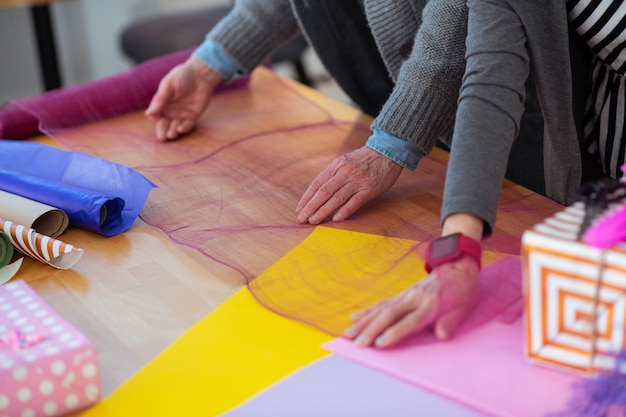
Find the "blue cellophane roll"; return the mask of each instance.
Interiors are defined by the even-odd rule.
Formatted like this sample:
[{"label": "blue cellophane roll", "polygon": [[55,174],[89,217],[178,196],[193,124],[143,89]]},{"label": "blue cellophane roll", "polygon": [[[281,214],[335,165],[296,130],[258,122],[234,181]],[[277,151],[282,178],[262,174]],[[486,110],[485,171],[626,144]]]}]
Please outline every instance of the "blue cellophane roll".
[{"label": "blue cellophane roll", "polygon": [[85,229],[107,236],[112,236],[128,230],[137,218],[151,190],[156,186],[138,172],[128,167],[86,154],[58,149],[50,146],[28,142],[0,140],[0,189],[36,201],[61,209],[67,213],[72,226]]}]

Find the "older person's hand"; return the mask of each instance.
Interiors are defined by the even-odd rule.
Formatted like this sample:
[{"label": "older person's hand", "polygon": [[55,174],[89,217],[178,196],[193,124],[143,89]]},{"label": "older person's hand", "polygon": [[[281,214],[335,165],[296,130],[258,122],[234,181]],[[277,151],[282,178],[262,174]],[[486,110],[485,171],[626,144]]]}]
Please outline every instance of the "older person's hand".
[{"label": "older person's hand", "polygon": [[[355,324],[344,332],[347,337],[354,339],[355,343],[361,346],[387,347],[397,343],[411,334],[419,332],[432,325],[436,337],[440,340],[448,339],[474,306],[477,300],[477,283],[480,266],[476,260],[467,254],[457,260],[438,266],[423,280],[397,295],[382,301],[352,316]],[[483,233],[484,221],[470,213],[456,213],[443,220],[442,235],[447,236],[459,232],[480,242]]]},{"label": "older person's hand", "polygon": [[186,62],[175,67],[161,80],[159,86],[148,107],[145,114],[156,122],[155,128],[157,138],[162,141],[175,139],[182,135],[190,132],[195,126],[197,120],[206,109],[215,89],[222,79],[217,73],[201,61],[194,57],[190,57]]},{"label": "older person's hand", "polygon": [[346,219],[366,203],[389,189],[396,181],[402,171],[402,167],[388,158],[365,146],[354,151],[336,158],[331,164],[314,179],[298,203],[296,210],[297,220],[302,223],[318,224],[334,213],[332,220],[337,221]]},{"label": "older person's hand", "polygon": [[457,261],[445,264],[435,268],[429,276],[396,296],[380,302],[354,315],[354,325],[345,332],[346,336],[353,339],[357,345],[364,346],[388,347],[397,343],[409,335],[423,330],[433,324],[435,336],[440,340],[447,340],[459,324],[474,306],[477,299],[477,281],[479,266],[473,258],[466,256]]}]

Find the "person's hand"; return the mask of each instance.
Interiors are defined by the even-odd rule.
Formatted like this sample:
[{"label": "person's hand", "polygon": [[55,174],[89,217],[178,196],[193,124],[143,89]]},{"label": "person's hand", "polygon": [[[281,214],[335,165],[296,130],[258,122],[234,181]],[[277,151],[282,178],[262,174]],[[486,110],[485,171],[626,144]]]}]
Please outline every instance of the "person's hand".
[{"label": "person's hand", "polygon": [[337,158],[323,171],[312,182],[298,203],[296,210],[297,219],[301,223],[319,224],[334,212],[333,220],[337,221],[346,219],[366,203],[389,189],[396,181],[402,170],[401,166],[376,151],[365,146]]},{"label": "person's hand", "polygon": [[215,88],[222,81],[221,77],[203,62],[194,57],[190,57],[186,62],[175,67],[161,80],[159,86],[148,107],[145,114],[156,122],[155,128],[157,138],[162,141],[176,139],[181,135],[190,132],[195,126],[197,120],[206,108]]},{"label": "person's hand", "polygon": [[433,325],[435,336],[440,340],[447,340],[473,307],[477,299],[477,281],[479,266],[475,260],[467,255],[455,262],[451,262],[435,268],[432,273],[423,280],[397,295],[382,301],[352,316],[354,325],[345,331],[345,336],[355,340],[356,345],[365,346],[387,347],[397,343],[411,334],[424,330],[428,326]]}]

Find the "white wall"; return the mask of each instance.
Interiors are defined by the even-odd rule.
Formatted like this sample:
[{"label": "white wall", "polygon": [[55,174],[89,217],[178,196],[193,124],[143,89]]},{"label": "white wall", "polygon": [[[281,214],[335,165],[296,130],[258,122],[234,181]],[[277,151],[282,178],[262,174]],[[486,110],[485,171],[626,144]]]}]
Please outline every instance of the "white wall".
[{"label": "white wall", "polygon": [[[229,2],[226,0],[67,0],[50,4],[62,79],[65,85],[77,84],[110,75],[128,68],[133,64],[123,55],[119,46],[118,36],[126,25],[139,18],[154,14]],[[0,8],[0,103],[10,99],[39,93],[43,91],[30,13],[26,8]]]}]

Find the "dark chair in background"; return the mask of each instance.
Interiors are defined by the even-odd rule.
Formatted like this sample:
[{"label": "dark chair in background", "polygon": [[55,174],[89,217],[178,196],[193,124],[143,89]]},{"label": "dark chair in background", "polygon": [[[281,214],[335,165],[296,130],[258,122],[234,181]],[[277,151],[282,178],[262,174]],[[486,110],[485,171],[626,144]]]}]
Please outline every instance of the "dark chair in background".
[{"label": "dark chair in background", "polygon": [[[123,52],[136,63],[142,62],[158,56],[183,50],[199,45],[204,39],[206,35],[230,10],[232,6],[213,6],[208,8],[146,18],[131,24],[123,30],[120,39]],[[274,53],[270,58],[273,64],[285,62],[290,63],[296,72],[298,81],[306,85],[312,86],[312,82],[305,69],[302,59],[303,54],[308,45],[303,35],[298,35]]]}]

